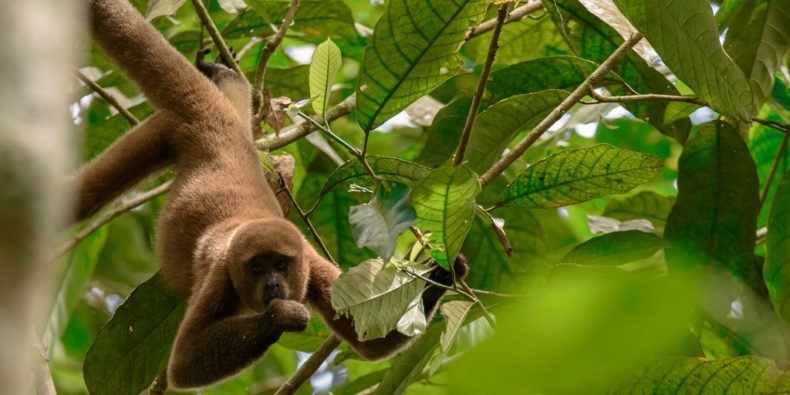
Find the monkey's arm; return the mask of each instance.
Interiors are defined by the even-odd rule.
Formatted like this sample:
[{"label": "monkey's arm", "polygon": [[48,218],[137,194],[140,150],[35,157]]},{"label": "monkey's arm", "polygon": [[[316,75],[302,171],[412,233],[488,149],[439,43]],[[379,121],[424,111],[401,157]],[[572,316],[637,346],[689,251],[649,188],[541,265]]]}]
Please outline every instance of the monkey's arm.
[{"label": "monkey's arm", "polygon": [[96,212],[106,204],[153,172],[173,163],[175,159],[175,154],[171,147],[166,143],[165,134],[170,133],[177,128],[184,127],[185,123],[176,115],[168,111],[161,111],[147,119],[115,142],[94,160],[82,168],[75,178],[78,195],[76,220],[83,220]]},{"label": "monkey's arm", "polygon": [[188,310],[177,335],[168,367],[168,381],[175,388],[193,388],[209,385],[238,373],[260,357],[271,345],[276,342],[284,331],[303,331],[309,321],[309,314],[304,306],[296,301],[277,299],[271,302],[264,313],[244,316],[235,315],[233,310],[238,298],[226,273],[221,273],[225,268],[220,268],[208,276],[200,290],[190,298]]},{"label": "monkey's arm", "polygon": [[125,71],[142,89],[151,102],[158,108],[172,110],[186,120],[192,121],[196,117],[206,116],[213,103],[225,100],[219,91],[182,55],[177,51],[125,0],[89,0],[89,22],[94,38],[114,61],[120,65]]},{"label": "monkey's arm", "polygon": [[[362,357],[369,360],[379,360],[389,356],[409,345],[414,339],[394,330],[382,338],[365,341],[359,341],[355,332],[352,319],[348,317],[341,316],[332,308],[330,291],[331,285],[341,273],[340,269],[320,256],[312,247],[307,247],[306,253],[310,263],[310,279],[307,297],[308,304],[321,315],[326,324],[331,328],[336,335],[346,342]],[[432,318],[446,290],[434,287],[428,287],[423,294],[424,309],[428,322]],[[431,279],[448,285],[452,282],[448,272],[436,270],[431,275]],[[455,263],[456,276],[461,279],[465,276],[467,270],[463,257],[459,257]],[[448,275],[443,277],[442,272]]]}]

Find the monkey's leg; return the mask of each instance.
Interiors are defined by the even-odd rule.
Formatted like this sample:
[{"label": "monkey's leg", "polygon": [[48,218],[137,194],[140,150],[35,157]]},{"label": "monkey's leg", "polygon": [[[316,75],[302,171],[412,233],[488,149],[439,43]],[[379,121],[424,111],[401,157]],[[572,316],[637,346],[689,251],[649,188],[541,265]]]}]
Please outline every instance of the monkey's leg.
[{"label": "monkey's leg", "polygon": [[175,162],[175,154],[166,142],[165,136],[175,129],[184,127],[185,123],[173,113],[163,111],[155,114],[120,138],[95,159],[81,169],[76,178],[78,194],[77,220],[83,220],[96,212],[106,204],[153,172]]}]

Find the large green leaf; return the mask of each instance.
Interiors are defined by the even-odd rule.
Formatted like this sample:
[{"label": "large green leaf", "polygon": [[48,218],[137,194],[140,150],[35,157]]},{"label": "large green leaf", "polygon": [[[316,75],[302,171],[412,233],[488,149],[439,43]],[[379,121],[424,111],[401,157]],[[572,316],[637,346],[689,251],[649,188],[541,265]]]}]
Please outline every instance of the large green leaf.
[{"label": "large green leaf", "polygon": [[475,212],[475,197],[481,188],[477,175],[469,168],[463,165],[456,167],[441,167],[433,171],[415,185],[411,195],[411,201],[416,211],[418,219],[418,227],[425,232],[431,234],[429,240],[432,246],[431,255],[443,267],[448,270],[458,254],[464,241],[471,227]]},{"label": "large green leaf", "polygon": [[627,16],[630,21],[650,42],[670,69],[702,98],[722,113],[740,120],[749,120],[754,110],[749,84],[743,73],[724,51],[719,40],[719,32],[709,2],[705,0],[614,0],[619,9]]},{"label": "large green leaf", "polygon": [[340,50],[337,46],[330,38],[318,45],[312,57],[309,79],[310,85],[310,95],[313,100],[312,106],[317,115],[323,116],[326,108],[328,108],[328,103],[331,92],[331,88],[342,63],[342,59]]},{"label": "large green leaf", "polygon": [[498,206],[514,206],[532,208],[555,208],[579,203],[607,195],[624,193],[639,185],[646,183],[655,178],[662,165],[661,160],[655,156],[621,149],[607,144],[599,144],[588,147],[566,150],[539,161],[532,165],[512,182],[503,193]]},{"label": "large green leaf", "polygon": [[[300,32],[309,37],[322,37],[331,36],[351,39],[357,36],[351,9],[341,0],[301,0],[294,20],[294,24],[290,29]],[[271,29],[272,24],[279,26],[286,13],[290,3],[274,0],[248,0],[247,2],[254,12],[247,10],[229,23],[223,34],[224,38],[248,37],[252,34],[261,37],[265,37],[273,33]]]},{"label": "large green leaf", "polygon": [[512,96],[490,106],[478,116],[473,128],[466,154],[466,159],[471,169],[482,175],[500,156],[519,132],[530,129],[536,125],[550,112],[567,97],[567,92],[556,90],[546,90],[538,92]]},{"label": "large green leaf", "polygon": [[464,97],[453,100],[438,111],[427,131],[427,137],[423,149],[415,160],[416,162],[429,167],[437,167],[451,158],[457,147],[468,115],[471,104],[471,98]]},{"label": "large green leaf", "polygon": [[764,269],[764,277],[773,303],[777,311],[785,321],[790,322],[790,307],[788,303],[790,296],[790,172],[784,174],[776,193],[769,217],[766,245],[766,257]]},{"label": "large green leaf", "polygon": [[424,281],[401,270],[398,265],[406,265],[408,270],[423,276],[431,269],[427,266],[412,263],[398,262],[385,263],[379,259],[365,261],[342,274],[332,285],[331,290],[332,306],[339,314],[352,317],[357,337],[361,340],[382,338],[395,328],[403,315],[407,312],[413,300],[421,295],[425,287]]},{"label": "large green leaf", "polygon": [[136,288],[129,297],[118,309],[113,317],[99,333],[85,359],[84,368],[84,378],[90,392],[100,394],[123,394],[136,395],[148,387],[154,379],[167,365],[173,342],[186,306],[185,300],[172,295],[165,288],[160,275],[156,275]]},{"label": "large green leaf", "polygon": [[781,67],[783,58],[790,44],[790,4],[785,0],[747,0],[742,2],[734,14],[725,38],[724,47],[727,52],[741,69],[750,83],[754,109],[759,109],[766,100],[770,98],[773,85],[774,73]]},{"label": "large green leaf", "polygon": [[689,139],[679,160],[678,197],[667,222],[665,237],[669,244],[666,250],[668,263],[675,268],[687,268],[716,262],[753,286],[758,278],[753,263],[757,209],[759,204],[757,176],[754,163],[743,140],[731,125],[718,121],[704,124]]},{"label": "large green leaf", "polygon": [[[748,144],[751,155],[754,159],[760,182],[760,191],[764,191],[768,177],[779,153],[779,149],[785,136],[773,129],[763,125],[755,124],[750,131],[750,136]],[[777,182],[775,180],[770,187],[758,219],[758,228],[766,225],[769,210],[774,199]],[[776,175],[778,176],[790,170],[790,150],[786,150],[780,157]],[[775,114],[769,111],[768,113],[760,113],[761,118],[781,123],[782,119]]]},{"label": "large green leaf", "polygon": [[[553,26],[552,21],[548,18],[538,18],[537,20],[527,19],[513,23],[508,23],[503,26],[498,44],[498,48],[494,62],[495,67],[513,64],[523,61],[547,56],[566,55],[570,53],[569,48],[565,44],[561,32]],[[477,64],[483,64],[486,58],[491,39],[492,32],[490,31],[471,39],[463,46],[462,53],[471,58]]]},{"label": "large green leaf", "polygon": [[[550,10],[551,16],[558,29],[562,31],[567,42],[577,56],[598,63],[605,61],[622,43],[623,39],[619,33],[590,12],[577,0],[553,0],[542,3]],[[664,94],[677,95],[678,91],[674,87],[661,73],[654,69],[634,52],[630,52],[611,70],[622,78],[635,91],[641,93],[647,92]],[[625,103],[624,106],[634,115],[651,123],[664,133],[681,142],[685,141],[690,125],[688,120],[675,125],[663,126],[663,120],[667,102],[642,102],[640,103]],[[610,90],[615,94],[625,94],[629,93],[625,88],[611,85]]]},{"label": "large green leaf", "polygon": [[[391,157],[375,156],[371,156],[367,158],[368,163],[375,172],[377,176],[409,185],[426,176],[430,170],[424,166],[417,163]],[[331,173],[323,185],[318,195],[319,199],[338,186],[348,182],[355,181],[363,182],[359,179],[369,178],[369,174],[360,161],[354,159],[345,163]]]},{"label": "large green leaf", "polygon": [[300,332],[284,332],[276,344],[278,344],[289,349],[304,352],[313,352],[321,346],[333,332],[319,319],[314,316],[310,321],[306,329]]},{"label": "large green leaf", "polygon": [[463,300],[459,301],[450,301],[441,305],[441,312],[447,323],[446,328],[442,335],[440,340],[443,352],[447,353],[454,342],[460,328],[463,324],[467,315],[474,304],[473,302]]},{"label": "large green leaf", "polygon": [[654,227],[658,230],[663,230],[676,198],[672,196],[667,197],[651,191],[642,191],[632,196],[613,197],[607,204],[602,215],[624,221],[639,219],[646,219],[653,223]]},{"label": "large green leaf", "polygon": [[[549,56],[518,63],[496,71],[491,74],[491,80],[487,85],[487,90],[492,94],[492,100],[498,101],[507,97],[549,89],[555,89],[571,91],[580,85],[599,65],[591,61],[572,56]],[[597,82],[602,86],[619,84],[623,81],[612,72]]]},{"label": "large green leaf", "polygon": [[309,65],[300,65],[294,67],[282,69],[278,68],[267,68],[265,75],[264,87],[272,92],[273,97],[285,96],[297,100],[310,97],[309,85],[304,82],[309,80]]},{"label": "large green leaf", "polygon": [[718,360],[708,360],[697,358],[674,358],[657,360],[651,363],[640,372],[612,386],[606,393],[615,394],[629,393],[676,394],[695,394],[706,395],[729,394],[781,394],[790,390],[790,378],[785,374],[785,370],[778,367],[775,361],[767,358],[753,357],[740,357]]},{"label": "large green leaf", "polygon": [[468,28],[482,18],[487,2],[482,0],[433,0],[414,2],[403,0],[393,0],[387,3],[387,9],[376,25],[374,35],[365,53],[357,93],[358,122],[366,132],[372,130],[453,75],[460,67],[461,63],[456,53]]},{"label": "large green leaf", "polygon": [[546,284],[550,266],[546,243],[546,237],[540,223],[529,210],[517,208],[498,208],[494,214],[504,220],[504,230],[513,248],[512,256],[508,256],[490,225],[477,218],[461,251],[473,267],[466,280],[471,287],[498,291],[518,289],[522,287],[531,291],[536,291]]},{"label": "large green leaf", "polygon": [[656,235],[635,230],[608,233],[591,239],[574,247],[560,262],[590,265],[619,265],[650,257],[664,246],[664,240]]}]

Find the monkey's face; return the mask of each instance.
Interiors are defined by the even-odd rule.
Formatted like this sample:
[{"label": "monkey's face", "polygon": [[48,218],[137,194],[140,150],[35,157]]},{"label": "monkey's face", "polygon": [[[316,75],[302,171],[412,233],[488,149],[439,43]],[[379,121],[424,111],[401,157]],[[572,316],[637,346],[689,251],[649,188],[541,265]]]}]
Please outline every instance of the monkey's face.
[{"label": "monkey's face", "polygon": [[289,299],[301,301],[306,293],[308,273],[308,266],[304,261],[303,255],[304,243],[303,238],[293,224],[282,219],[266,219],[252,221],[241,226],[237,231],[230,245],[228,268],[232,282],[242,302],[253,310],[262,312],[273,299]]}]

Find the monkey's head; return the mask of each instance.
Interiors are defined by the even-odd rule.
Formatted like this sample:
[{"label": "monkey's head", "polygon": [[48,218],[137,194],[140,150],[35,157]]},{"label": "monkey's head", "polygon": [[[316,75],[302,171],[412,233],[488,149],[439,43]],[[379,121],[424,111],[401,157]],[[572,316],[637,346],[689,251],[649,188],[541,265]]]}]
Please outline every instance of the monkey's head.
[{"label": "monkey's head", "polygon": [[273,299],[290,299],[300,301],[304,298],[307,288],[309,267],[304,258],[304,238],[295,226],[289,221],[279,218],[268,218],[246,222],[239,228],[230,243],[228,257],[228,269],[232,283],[242,302],[255,311],[262,312]]}]

